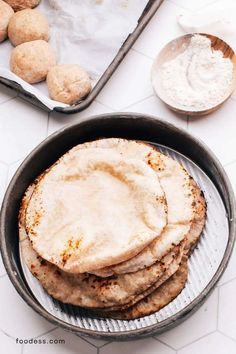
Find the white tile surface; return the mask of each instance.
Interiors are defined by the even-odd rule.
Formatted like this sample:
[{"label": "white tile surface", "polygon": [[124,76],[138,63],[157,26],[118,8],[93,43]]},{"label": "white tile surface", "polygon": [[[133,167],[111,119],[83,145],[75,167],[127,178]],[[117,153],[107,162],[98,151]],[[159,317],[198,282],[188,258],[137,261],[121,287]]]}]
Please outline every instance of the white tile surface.
[{"label": "white tile surface", "polygon": [[4,163],[0,162],[0,205],[1,205],[5,190],[7,180],[8,170],[8,166]]},{"label": "white tile surface", "polygon": [[231,256],[229,263],[223,275],[218,284],[219,286],[233,279],[236,279],[236,248],[235,246]]},{"label": "white tile surface", "polygon": [[55,327],[51,324],[38,315],[27,305],[24,302],[17,293],[10,282],[7,276],[5,276],[0,278],[0,314],[1,312],[0,320],[0,329],[7,333],[11,336],[17,338],[29,338],[37,336],[46,332],[50,330]]},{"label": "white tile surface", "polygon": [[[222,277],[219,282],[219,285],[221,285],[235,278],[236,278],[236,247],[234,247],[231,258],[227,267]],[[236,162],[230,164],[225,166],[226,173],[228,174],[228,178],[229,177],[232,184],[233,190],[234,188],[234,192],[236,195]]]},{"label": "white tile surface", "polygon": [[99,114],[112,112],[113,110],[95,101],[93,104],[92,104],[85,110],[76,114],[71,115],[67,115],[61,114],[57,112],[50,113],[50,117],[48,131],[48,135],[49,135],[55,131],[65,126],[65,125],[75,123],[80,120],[80,118],[88,117],[90,116]]},{"label": "white tile surface", "polygon": [[213,114],[210,114],[206,116],[198,117],[194,117],[190,118],[189,125],[189,131],[198,137],[210,147],[220,160],[224,164],[228,163],[236,159],[235,139],[236,123],[235,115],[236,107],[236,101],[229,99],[218,111]]},{"label": "white tile surface", "polygon": [[165,345],[154,339],[150,338],[148,339],[141,340],[137,341],[123,342],[122,343],[116,342],[111,343],[100,349],[100,354],[155,354],[173,354],[176,352],[175,351]]},{"label": "white tile surface", "polygon": [[218,353],[223,354],[223,353],[228,354],[235,354],[235,342],[234,342],[230,339],[219,333],[214,333],[210,335],[209,335],[194,343],[179,351],[178,350],[178,354],[214,354]]},{"label": "white tile surface", "polygon": [[0,104],[5,102],[17,96],[17,93],[13,90],[1,84],[0,85]]},{"label": "white tile surface", "polygon": [[[207,16],[206,17],[212,16],[210,15],[213,14],[220,14],[220,16],[225,17],[227,16],[227,22],[231,23],[231,27],[229,30],[223,31],[221,26],[215,29],[213,34],[217,35],[227,42],[235,52],[236,48],[236,37],[234,33],[234,29],[230,29],[234,28],[235,22],[235,4],[236,6],[235,0],[216,0],[218,1],[210,2],[209,4],[199,11],[195,12],[200,19],[202,14]],[[236,94],[234,93],[232,97],[236,98]]]},{"label": "white tile surface", "polygon": [[15,339],[11,338],[2,332],[0,330],[0,349],[2,353],[9,353],[16,354],[20,354],[22,349],[22,345],[16,343]]},{"label": "white tile surface", "polygon": [[178,115],[167,108],[166,105],[156,96],[154,95],[126,108],[124,111],[131,112],[137,112],[142,113],[149,114],[180,127],[186,129],[187,127],[187,117],[182,115]]},{"label": "white tile surface", "polygon": [[236,279],[226,283],[226,284],[221,286],[219,292],[219,321],[218,326],[221,331],[236,340],[236,315],[235,317],[236,311]]},{"label": "white tile surface", "polygon": [[[212,9],[226,1],[196,0],[165,0],[157,14],[153,18],[134,46],[134,50],[130,52],[96,100],[89,108],[80,113],[72,115],[51,114],[48,122],[48,114],[17,98],[15,92],[0,85],[0,196],[4,191],[7,184],[21,162],[31,150],[49,134],[68,124],[78,121],[83,117],[119,110],[134,111],[151,114],[185,129],[196,135],[212,148],[223,163],[236,191],[236,95],[217,112],[202,118],[191,118],[187,125],[187,118],[178,115],[170,110],[154,95],[150,80],[150,69],[152,62],[157,53],[168,41],[183,34],[176,21],[178,14],[191,13],[203,8]],[[16,292],[5,274],[5,270],[0,259],[0,353],[19,354],[35,354],[39,353],[56,354],[97,354],[98,348],[101,354],[174,354],[177,350],[179,354],[236,354],[236,308],[235,304],[236,290],[236,250],[234,250],[230,263],[217,288],[210,298],[197,312],[184,323],[170,331],[155,338],[123,343],[108,342],[87,338],[81,338],[58,329],[54,330],[54,326],[50,324],[33,312],[23,301]],[[14,339],[9,336],[25,339],[41,336],[39,339],[53,340],[64,339],[66,344],[25,344],[22,351],[22,345],[16,345]],[[219,304],[218,302],[217,291],[219,291]]]},{"label": "white tile surface", "polygon": [[85,336],[79,336],[83,339],[97,348],[100,348],[104,346],[105,345],[106,345],[112,341],[107,341],[93,338]]},{"label": "white tile surface", "polygon": [[187,0],[189,1],[183,0],[166,0],[185,8],[187,9],[194,10],[198,10],[205,7],[205,6],[210,5],[215,3],[213,2],[217,2],[217,0]]},{"label": "white tile surface", "polygon": [[[184,34],[177,22],[177,18],[179,15],[189,13],[189,11],[180,7],[175,5],[175,4],[165,0],[162,4],[160,8],[153,18],[147,26],[145,30],[138,39],[134,45],[134,49],[154,59],[158,53],[162,48],[166,44],[173,39],[179,36]],[[188,1],[185,2],[188,3]]]},{"label": "white tile surface", "polygon": [[0,146],[0,161],[11,163],[18,160],[27,154],[42,140],[46,137],[47,119],[47,114],[41,110],[34,107],[17,98],[7,102],[0,106],[0,129],[1,133]]},{"label": "white tile surface", "polygon": [[230,180],[235,193],[236,193],[236,160],[235,158],[235,162],[229,164],[225,166],[225,170]]},{"label": "white tile surface", "polygon": [[151,68],[152,60],[148,58],[143,55],[131,50],[127,55],[124,60],[99,95],[97,99],[100,102],[114,109],[118,110],[122,110],[126,107],[138,101],[151,95],[153,91],[150,80],[150,72]]},{"label": "white tile surface", "polygon": [[188,319],[177,327],[165,333],[158,336],[160,340],[172,346],[173,348],[178,349],[184,346],[189,343],[194,341],[206,334],[216,330],[217,324],[217,305],[218,297],[217,290],[215,290],[208,300],[204,303],[200,309]]},{"label": "white tile surface", "polygon": [[4,275],[5,273],[6,275],[6,271],[2,260],[1,254],[0,256],[0,277]]},{"label": "white tile surface", "polygon": [[11,180],[16,171],[20,165],[23,161],[23,159],[19,159],[21,160],[18,160],[15,162],[9,165],[7,179],[7,183],[8,185]]}]

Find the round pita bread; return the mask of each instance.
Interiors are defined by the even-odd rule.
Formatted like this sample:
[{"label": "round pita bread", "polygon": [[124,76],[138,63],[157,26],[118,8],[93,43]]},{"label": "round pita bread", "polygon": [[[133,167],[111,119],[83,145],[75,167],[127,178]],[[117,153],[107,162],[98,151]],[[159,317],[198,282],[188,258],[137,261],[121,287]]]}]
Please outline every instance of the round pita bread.
[{"label": "round pita bread", "polygon": [[35,250],[43,258],[56,265],[63,270],[73,273],[81,273],[101,268],[124,261],[134,256],[144,249],[154,239],[160,235],[167,222],[166,200],[158,179],[155,173],[145,160],[129,157],[111,149],[95,148],[89,148],[85,147],[81,149],[74,148],[60,158],[43,176],[37,184],[26,211],[26,229]]},{"label": "round pita bread", "polygon": [[[102,309],[100,314],[104,314],[105,312],[118,311],[124,310],[131,307],[132,306],[136,303],[148,296],[148,295],[152,293],[158,288],[175,273],[178,269],[183,256],[183,249],[181,245],[181,252],[180,252],[178,257],[172,261],[168,268],[155,284],[139,295],[138,295],[130,302],[124,305],[119,306],[115,306],[108,308]],[[97,313],[99,313],[99,310],[96,310]],[[184,241],[183,245],[183,247],[185,243]]]},{"label": "round pita bread", "polygon": [[56,266],[44,260],[34,251],[28,238],[25,238],[20,244],[23,257],[28,267],[32,273],[40,282],[43,287],[52,297],[65,303],[80,306],[86,308],[103,308],[126,304],[132,302],[137,296],[141,294],[154,284],[163,274],[177,256],[174,252],[164,257],[163,261],[152,266],[151,269],[146,269],[135,273],[108,278],[101,278],[87,273],[77,274],[67,273],[61,270]]},{"label": "round pita bread", "polygon": [[192,187],[192,178],[183,167],[176,161],[160,152],[153,146],[140,142],[114,138],[104,139],[91,142],[75,147],[76,150],[80,150],[85,147],[88,149],[101,148],[115,151],[120,154],[132,159],[137,159],[145,160],[157,174],[166,197],[168,210],[168,223],[161,235],[155,239],[137,255],[124,262],[90,272],[102,277],[107,277],[116,274],[132,273],[144,268],[150,266],[159,260],[186,237],[190,230],[192,223],[196,216],[195,197],[197,186]]},{"label": "round pita bread", "polygon": [[122,274],[132,273],[150,266],[156,262],[161,260],[164,256],[170,252],[186,238],[190,229],[190,225],[175,225],[167,225],[165,229],[162,233],[160,237],[156,239],[142,251],[139,254],[128,260],[119,264],[94,271],[89,273],[91,273],[101,277],[107,277],[111,276],[115,274],[117,275]]},{"label": "round pita bread", "polygon": [[25,218],[28,204],[34,192],[34,187],[32,184],[28,189],[23,199],[19,216],[19,222],[20,244],[22,254],[25,261],[32,274],[37,278],[48,293],[56,299],[63,302],[87,308],[104,308],[125,305],[141,298],[141,294],[156,283],[175,260],[179,262],[183,252],[184,244],[177,246],[159,262],[150,267],[134,273],[115,276],[105,279],[87,273],[79,274],[68,273],[59,269],[58,267],[39,256],[33,248],[25,228]]},{"label": "round pita bread", "polygon": [[192,191],[194,195],[194,200],[193,204],[194,212],[194,218],[191,224],[191,226],[186,238],[185,253],[185,254],[189,255],[193,250],[197,244],[198,242],[204,227],[206,219],[206,213],[207,207],[203,192],[201,191],[194,180],[192,179],[191,181]]},{"label": "round pita bread", "polygon": [[[181,264],[177,271],[172,276],[149,295],[140,301],[136,303],[132,306],[124,310],[115,311],[111,312],[103,312],[104,317],[110,317],[114,319],[130,320],[150,315],[158,311],[170,303],[174,298],[178,296],[183,289],[186,283],[188,274],[187,257],[183,257]],[[99,311],[99,315],[103,314]]]}]

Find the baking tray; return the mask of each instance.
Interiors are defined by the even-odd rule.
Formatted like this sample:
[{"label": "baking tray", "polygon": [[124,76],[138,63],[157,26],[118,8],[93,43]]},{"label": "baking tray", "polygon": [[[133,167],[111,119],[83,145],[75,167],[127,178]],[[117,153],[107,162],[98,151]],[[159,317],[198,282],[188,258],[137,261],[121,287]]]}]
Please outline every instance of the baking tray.
[{"label": "baking tray", "polygon": [[[143,12],[138,21],[138,23],[135,29],[127,38],[119,50],[117,54],[111,63],[103,74],[90,93],[85,99],[74,105],[67,107],[55,107],[54,110],[60,112],[68,114],[76,113],[81,111],[87,108],[91,104],[110,78],[131,48],[148,23],[154,15],[164,0],[149,0]],[[33,95],[25,90],[17,83],[11,80],[4,78],[0,76],[0,83],[17,91],[20,97],[29,102],[49,112],[51,110],[47,107]]]},{"label": "baking tray", "polygon": [[[130,113],[112,113],[83,119],[78,123],[66,127],[50,136],[35,149],[25,160],[19,168],[10,183],[3,202],[1,213],[1,247],[3,260],[8,274],[13,284],[20,295],[34,310],[56,325],[74,332],[99,338],[118,340],[127,340],[162,332],[180,323],[194,312],[202,304],[213,289],[226,267],[234,244],[236,231],[235,214],[236,210],[234,195],[229,181],[221,165],[211,151],[203,144],[183,130],[178,129],[172,125],[147,115]],[[208,204],[207,221],[200,243],[189,260],[189,276],[187,285],[180,295],[166,307],[154,314],[137,320],[127,321],[120,321],[94,317],[90,312],[71,306],[64,305],[48,296],[39,285],[36,280],[27,273],[27,269],[21,265],[19,250],[17,218],[21,199],[26,188],[36,177],[60,157],[64,153],[77,144],[105,137],[117,137],[140,140],[154,144],[162,151],[181,162],[195,179],[203,190]]]}]

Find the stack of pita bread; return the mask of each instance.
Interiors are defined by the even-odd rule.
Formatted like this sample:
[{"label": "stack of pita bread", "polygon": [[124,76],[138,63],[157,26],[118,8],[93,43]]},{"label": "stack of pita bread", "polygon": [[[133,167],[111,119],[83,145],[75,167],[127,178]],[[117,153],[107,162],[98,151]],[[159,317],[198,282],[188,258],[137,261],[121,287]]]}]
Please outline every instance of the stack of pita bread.
[{"label": "stack of pita bread", "polygon": [[151,145],[136,141],[114,138],[98,140],[78,145],[65,154],[52,166],[43,173],[29,186],[22,200],[19,216],[20,247],[25,262],[32,273],[51,296],[60,301],[92,310],[101,316],[119,319],[133,319],[154,313],[166,305],[176,297],[184,287],[187,279],[188,270],[187,259],[198,241],[205,223],[206,205],[203,194],[191,176],[178,162],[160,152]]}]

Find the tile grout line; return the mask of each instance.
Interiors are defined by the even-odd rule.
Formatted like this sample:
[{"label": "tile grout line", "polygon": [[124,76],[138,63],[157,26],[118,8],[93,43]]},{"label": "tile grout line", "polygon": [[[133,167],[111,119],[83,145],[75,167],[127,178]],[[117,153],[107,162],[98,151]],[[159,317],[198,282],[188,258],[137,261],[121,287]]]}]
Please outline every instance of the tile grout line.
[{"label": "tile grout line", "polygon": [[80,334],[75,334],[76,336],[90,345],[97,349],[99,348],[94,344],[90,342],[84,338],[79,335]]},{"label": "tile grout line", "polygon": [[42,337],[48,334],[49,334],[59,328],[57,327],[55,327],[50,330],[40,334],[34,337],[31,338],[36,339],[37,339]]},{"label": "tile grout line", "polygon": [[16,339],[16,337],[14,337],[9,334],[2,329],[0,327],[0,331],[6,336],[11,339],[15,341]]},{"label": "tile grout line", "polygon": [[0,160],[0,163],[6,166],[8,166],[8,163],[5,162]]},{"label": "tile grout line", "polygon": [[228,335],[222,331],[218,329],[217,332],[224,336],[225,337],[235,342],[236,342],[236,339],[235,339],[232,337]]},{"label": "tile grout line", "polygon": [[113,343],[112,339],[111,341],[109,341],[100,346],[99,349],[100,349],[108,345],[109,344]]},{"label": "tile grout line", "polygon": [[104,106],[105,108],[113,110],[115,112],[119,111],[113,107],[110,106],[101,102],[98,97],[97,99],[96,97],[95,102],[96,102]]},{"label": "tile grout line", "polygon": [[21,349],[21,354],[25,353],[24,352],[24,344],[22,344]]},{"label": "tile grout line", "polygon": [[93,102],[95,102],[101,105],[105,108],[113,110],[113,112],[116,112],[116,110],[110,106],[107,105],[99,101],[100,100],[96,98]]},{"label": "tile grout line", "polygon": [[234,277],[226,281],[221,284],[217,285],[217,289],[218,287],[219,289],[223,286],[228,284],[236,280],[236,276],[234,276]]},{"label": "tile grout line", "polygon": [[217,289],[217,311],[216,324],[216,328],[218,331],[219,319],[219,313],[220,307],[219,309],[220,299],[220,290],[219,288],[215,288]]},{"label": "tile grout line", "polygon": [[222,165],[224,166],[222,167],[227,167],[232,165],[232,164],[236,163],[236,160],[232,160],[232,161]]},{"label": "tile grout line", "polygon": [[[130,104],[127,106],[122,107],[120,110],[122,112],[123,110],[127,110],[131,107],[135,105],[143,102],[148,99],[152,97],[155,97],[155,94],[153,93],[149,95],[148,96],[141,99],[137,101],[132,103],[133,104]],[[141,114],[143,113],[140,112],[136,112]]]},{"label": "tile grout line", "polygon": [[214,330],[212,331],[211,331],[207,333],[205,333],[205,334],[190,342],[189,342],[183,346],[182,346],[177,349],[177,353],[180,349],[181,350],[189,346],[190,345],[195,343],[208,336],[216,332],[218,330]]},{"label": "tile grout line", "polygon": [[4,187],[4,193],[5,193],[8,186],[9,177],[10,167],[11,166],[7,165],[7,169],[5,178]]},{"label": "tile grout line", "polygon": [[[1,279],[6,276],[7,276],[7,273],[0,275],[0,279]],[[5,268],[5,267],[4,266],[4,268]]]},{"label": "tile grout line", "polygon": [[148,60],[153,61],[154,58],[148,56],[142,52],[141,52],[137,50],[132,47],[130,50],[131,53],[134,52],[137,54],[138,54],[148,59]]},{"label": "tile grout line", "polygon": [[0,105],[1,106],[10,101],[18,97],[18,95],[17,95],[13,97],[11,97],[1,102]]},{"label": "tile grout line", "polygon": [[176,350],[176,349],[170,345],[166,343],[160,339],[155,337],[154,335],[152,338],[164,345],[170,349],[174,350],[175,352]]},{"label": "tile grout line", "polygon": [[[132,47],[131,50],[146,57],[147,58],[152,60],[153,62],[155,59],[155,57],[152,57],[140,51],[135,48]],[[157,54],[158,56],[158,53]]]},{"label": "tile grout line", "polygon": [[22,160],[24,160],[27,156],[27,152],[24,156],[16,160],[15,160],[9,164],[9,167],[12,166],[12,165],[17,163],[21,161]]},{"label": "tile grout line", "polygon": [[52,112],[48,112],[47,120],[46,131],[46,137],[44,138],[47,138],[49,134],[48,135],[49,130],[49,126],[50,114]]}]

